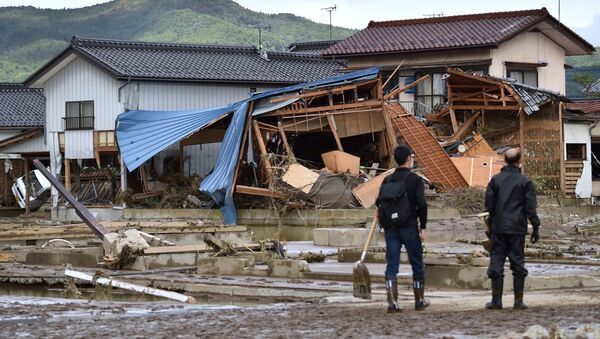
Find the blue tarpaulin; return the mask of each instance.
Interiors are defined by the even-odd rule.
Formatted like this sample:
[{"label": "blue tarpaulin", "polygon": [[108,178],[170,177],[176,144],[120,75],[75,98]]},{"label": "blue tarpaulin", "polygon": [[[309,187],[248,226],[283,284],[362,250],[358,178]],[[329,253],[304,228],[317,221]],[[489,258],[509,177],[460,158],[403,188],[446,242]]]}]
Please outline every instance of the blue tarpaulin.
[{"label": "blue tarpaulin", "polygon": [[[226,224],[236,224],[236,215],[232,195],[235,169],[237,164],[248,111],[249,102],[283,94],[290,93],[327,86],[339,85],[356,81],[377,78],[380,68],[374,67],[368,69],[357,71],[326,79],[305,83],[253,94],[250,98],[225,107],[206,110],[179,111],[171,112],[147,111],[131,111],[120,114],[117,119],[116,135],[120,151],[128,170],[132,171],[161,151],[199,130],[204,128],[233,112],[232,120],[226,132],[212,173],[203,180],[200,186],[200,190],[210,195],[220,206]],[[274,105],[268,109],[260,109],[260,114],[279,108],[280,105]]]}]

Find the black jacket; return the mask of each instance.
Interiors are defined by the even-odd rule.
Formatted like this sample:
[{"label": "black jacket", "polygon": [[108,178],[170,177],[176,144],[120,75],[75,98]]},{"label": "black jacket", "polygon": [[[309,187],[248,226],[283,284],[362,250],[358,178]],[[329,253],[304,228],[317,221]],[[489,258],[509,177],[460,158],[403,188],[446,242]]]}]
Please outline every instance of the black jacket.
[{"label": "black jacket", "polygon": [[491,229],[492,233],[501,234],[527,234],[527,218],[531,223],[535,230],[539,227],[540,222],[536,212],[536,197],[532,182],[526,176],[522,175],[518,167],[512,165],[508,165],[502,168],[501,172],[493,177],[488,184],[485,197],[485,208],[490,214]]},{"label": "black jacket", "polygon": [[417,217],[419,220],[420,229],[425,229],[427,222],[427,205],[424,193],[424,183],[421,177],[414,173],[409,173],[407,177],[405,172],[410,171],[408,168],[397,168],[393,173],[384,179],[383,183],[388,183],[390,180],[397,181],[406,176],[405,182],[406,188],[406,192],[411,208],[411,214],[407,220],[408,226],[417,226]]}]

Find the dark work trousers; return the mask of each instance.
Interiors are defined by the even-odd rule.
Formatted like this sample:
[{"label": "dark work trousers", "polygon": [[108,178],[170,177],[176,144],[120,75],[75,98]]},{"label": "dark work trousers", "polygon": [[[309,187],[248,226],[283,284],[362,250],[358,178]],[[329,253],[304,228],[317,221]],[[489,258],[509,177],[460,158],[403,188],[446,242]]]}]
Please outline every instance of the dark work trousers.
[{"label": "dark work trousers", "polygon": [[527,269],[525,267],[525,258],[524,254],[525,244],[525,234],[498,234],[492,233],[490,238],[492,242],[492,247],[490,255],[490,261],[488,271],[488,277],[492,279],[496,278],[500,278],[504,276],[504,264],[507,256],[509,258],[510,266],[514,277],[526,277],[528,273]]},{"label": "dark work trousers", "polygon": [[400,257],[401,248],[404,244],[412,267],[413,275],[413,280],[418,281],[424,281],[425,277],[425,270],[423,262],[423,250],[418,228],[414,226],[406,226],[408,227],[392,228],[394,229],[386,228],[384,233],[386,244],[386,260],[387,264],[385,274],[386,279],[395,279],[399,271]]}]

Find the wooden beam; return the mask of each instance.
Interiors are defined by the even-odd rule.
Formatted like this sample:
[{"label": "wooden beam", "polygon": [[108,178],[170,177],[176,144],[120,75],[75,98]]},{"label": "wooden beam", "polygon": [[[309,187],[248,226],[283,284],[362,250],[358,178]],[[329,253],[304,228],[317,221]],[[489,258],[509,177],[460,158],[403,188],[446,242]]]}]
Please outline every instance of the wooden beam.
[{"label": "wooden beam", "polygon": [[468,133],[470,129],[475,122],[479,117],[480,116],[480,112],[478,112],[466,120],[465,121],[460,127],[448,140],[448,142],[460,141],[464,139],[464,138]]},{"label": "wooden beam", "polygon": [[401,88],[396,89],[392,91],[383,97],[384,100],[388,100],[393,97],[407,90],[416,86],[423,81],[430,77],[430,75],[428,74],[418,79],[414,82],[413,83]]},{"label": "wooden beam", "polygon": [[64,162],[65,168],[65,187],[67,191],[67,192],[71,192],[71,160],[65,158]]},{"label": "wooden beam", "polygon": [[24,160],[25,181],[25,212],[28,216],[30,212],[30,194],[31,196],[29,169],[28,158],[25,157]]},{"label": "wooden beam", "polygon": [[13,144],[15,144],[30,138],[34,137],[43,133],[43,129],[32,129],[34,130],[29,130],[24,132],[0,141],[0,148]]},{"label": "wooden beam", "polygon": [[453,133],[456,133],[458,130],[458,125],[455,112],[453,108],[450,108],[449,112],[450,114],[453,131]]},{"label": "wooden beam", "polygon": [[[264,141],[263,136],[256,119],[253,119],[253,126],[255,137],[256,137],[258,146],[261,153],[261,160],[260,162],[268,178],[270,178],[272,173],[272,166],[268,157],[266,146]],[[268,180],[263,180],[264,183]]]},{"label": "wooden beam", "polygon": [[250,195],[267,197],[276,198],[284,198],[284,195],[282,193],[270,190],[270,189],[265,188],[253,187],[241,185],[236,185],[236,193],[238,193]]},{"label": "wooden beam", "polygon": [[517,111],[522,107],[520,106],[499,106],[487,105],[489,106],[483,105],[455,105],[454,104],[453,109],[458,110],[491,110],[512,111]]},{"label": "wooden beam", "polygon": [[342,146],[341,141],[338,135],[334,117],[331,115],[327,115],[327,118],[332,132],[336,142],[337,146],[340,151],[344,151]]},{"label": "wooden beam", "polygon": [[285,111],[281,110],[277,110],[261,115],[261,117],[281,116],[305,113],[328,112],[336,111],[340,111],[355,108],[363,108],[368,107],[377,106],[381,107],[381,100],[377,99],[372,99],[354,103],[342,104],[330,106],[328,105],[324,106],[312,107],[295,110],[289,110]]},{"label": "wooden beam", "polygon": [[[240,164],[245,152],[244,151],[246,147],[247,142],[247,138],[250,126],[252,120],[252,113],[254,110],[254,101],[251,101],[248,107],[246,114],[246,119],[244,125],[243,133],[238,157],[234,172],[234,174],[231,191],[232,196],[235,190],[235,186],[237,181],[237,176],[239,172]],[[249,144],[248,147],[252,147]]]},{"label": "wooden beam", "polygon": [[179,145],[179,171],[181,176],[184,176],[185,164],[185,159],[184,146],[182,142],[180,142]]},{"label": "wooden beam", "polygon": [[287,153],[291,161],[295,160],[294,154],[292,149],[288,142],[287,137],[285,132],[281,121],[278,121],[278,130]]},{"label": "wooden beam", "polygon": [[384,89],[389,82],[390,82],[393,77],[397,72],[403,64],[405,61],[406,60],[402,60],[398,66],[395,69],[383,85],[382,84],[382,89]]},{"label": "wooden beam", "polygon": [[149,192],[148,185],[147,174],[145,166],[145,164],[142,164],[139,168],[143,186],[142,185],[144,193]]}]

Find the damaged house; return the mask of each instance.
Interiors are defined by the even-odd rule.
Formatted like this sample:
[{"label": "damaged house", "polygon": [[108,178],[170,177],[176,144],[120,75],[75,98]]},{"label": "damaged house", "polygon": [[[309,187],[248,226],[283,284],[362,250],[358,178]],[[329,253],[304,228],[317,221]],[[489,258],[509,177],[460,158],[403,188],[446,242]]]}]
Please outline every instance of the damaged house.
[{"label": "damaged house", "polygon": [[[322,59],[315,55],[283,52],[262,54],[254,47],[136,42],[74,37],[67,48],[24,81],[24,88],[45,97],[45,109],[43,123],[36,125],[45,129],[43,135],[20,142],[19,149],[2,144],[0,152],[10,154],[21,154],[21,150],[42,140],[42,151],[49,155],[50,166],[54,174],[60,176],[68,189],[76,189],[81,178],[110,177],[113,185],[109,199],[85,199],[92,203],[111,203],[118,191],[125,191],[130,188],[137,192],[146,192],[150,189],[145,183],[152,177],[160,176],[167,167],[187,176],[194,175],[204,177],[213,168],[223,133],[203,137],[201,146],[196,143],[172,144],[148,164],[148,171],[137,171],[129,174],[122,167],[114,133],[116,116],[127,110],[145,110],[152,111],[200,109],[229,104],[247,98],[249,94],[289,85],[333,76],[344,65],[340,62]],[[54,206],[59,198],[55,193]],[[98,193],[95,188],[90,193]]]}]

